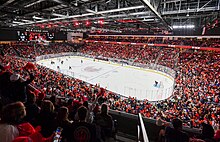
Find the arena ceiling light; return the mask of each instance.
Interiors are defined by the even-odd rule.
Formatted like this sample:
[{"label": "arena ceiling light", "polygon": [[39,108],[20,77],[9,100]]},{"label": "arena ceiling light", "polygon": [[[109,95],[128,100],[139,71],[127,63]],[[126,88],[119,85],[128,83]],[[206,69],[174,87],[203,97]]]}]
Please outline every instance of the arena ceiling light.
[{"label": "arena ceiling light", "polygon": [[[19,24],[20,26],[25,25],[33,24],[38,23],[40,23],[52,21],[63,20],[68,19],[81,18],[83,17],[95,15],[94,13],[86,13],[84,14],[76,15],[61,17],[49,19],[45,19],[40,17],[33,16],[34,19],[39,19],[40,21],[33,22],[31,23],[27,23]],[[103,14],[117,12],[132,10],[141,9],[146,7],[144,5],[140,5],[138,6],[128,7],[124,8],[116,9],[109,10],[96,12],[96,14]],[[45,20],[42,20],[43,19]]]},{"label": "arena ceiling light", "polygon": [[168,28],[169,29],[173,30],[172,29],[171,27],[170,29],[170,25],[165,21],[161,15],[157,10],[150,2],[150,0],[140,0],[155,14]]},{"label": "arena ceiling light", "polygon": [[172,25],[173,29],[191,29],[195,28],[195,25],[173,25],[173,27]]},{"label": "arena ceiling light", "polygon": [[105,0],[105,3],[107,3],[111,2],[111,0]]},{"label": "arena ceiling light", "polygon": [[[52,1],[62,4],[64,3],[62,0],[52,0]],[[63,5],[67,6],[65,4]]]},{"label": "arena ceiling light", "polygon": [[37,1],[26,5],[23,7],[27,8],[34,5],[42,2],[46,0],[39,0]]},{"label": "arena ceiling light", "polygon": [[34,19],[40,20],[45,19],[40,17],[35,16],[31,17]]},{"label": "arena ceiling light", "polygon": [[147,19],[145,18],[141,21],[147,22],[156,21],[156,20],[152,18],[151,19]]},{"label": "arena ceiling light", "polygon": [[86,11],[92,13],[96,14],[97,12],[90,9],[85,9]]},{"label": "arena ceiling light", "polygon": [[58,14],[56,13],[52,13],[53,16],[62,17],[67,17],[67,15]]},{"label": "arena ceiling light", "polygon": [[115,9],[103,11],[97,12],[97,14],[103,14],[117,12],[125,11],[137,9],[146,8],[142,5],[138,6],[128,7],[117,9]]},{"label": "arena ceiling light", "polygon": [[12,27],[11,26],[13,27],[18,25],[16,24],[12,24],[8,27]]},{"label": "arena ceiling light", "polygon": [[[102,19],[112,18],[116,18],[117,16],[117,18],[124,17],[128,17],[128,14],[130,16],[141,15],[146,14],[144,15],[148,15],[152,12],[146,11],[148,12],[138,12],[126,14],[120,14],[114,15],[110,15],[103,17],[104,16],[99,17],[89,18],[91,20]],[[143,17],[135,17],[138,18],[153,18],[156,16],[145,16]],[[87,20],[88,18],[83,18],[85,19],[80,19],[83,20]]]},{"label": "arena ceiling light", "polygon": [[22,22],[14,21],[11,23],[16,24],[20,24],[24,22]]},{"label": "arena ceiling light", "polygon": [[27,22],[32,22],[34,21],[23,19],[20,21]]}]

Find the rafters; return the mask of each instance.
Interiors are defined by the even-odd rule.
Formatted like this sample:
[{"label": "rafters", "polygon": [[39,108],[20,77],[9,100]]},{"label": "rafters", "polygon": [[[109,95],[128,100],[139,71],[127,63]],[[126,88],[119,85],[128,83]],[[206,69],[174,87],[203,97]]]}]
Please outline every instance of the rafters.
[{"label": "rafters", "polygon": [[[91,26],[98,26],[97,24],[93,24],[99,20],[102,19],[106,21],[106,27],[110,28],[131,27],[136,27],[136,24],[142,28],[146,28],[153,27],[156,29],[168,29],[173,24],[177,22],[188,21],[197,25],[200,26],[206,22],[208,22],[207,17],[210,16],[217,17],[220,9],[220,0],[94,0],[90,1],[80,0],[28,0],[30,1],[22,0],[17,1],[13,0],[8,0],[3,3],[0,3],[0,17],[3,21],[2,20],[1,26],[12,26],[24,28],[29,27],[33,27],[37,24],[43,24],[45,25],[53,23],[64,23],[68,25],[66,27],[75,29],[73,22],[76,21],[83,21],[89,20],[92,24]],[[133,24],[116,22],[114,21],[121,21],[124,20],[133,20],[138,22]],[[64,26],[59,24],[55,27]]]},{"label": "rafters", "polygon": [[149,0],[141,0],[154,14],[161,20],[168,29],[169,31],[171,28],[170,24],[169,26],[168,24],[163,18],[161,15],[150,2]]}]

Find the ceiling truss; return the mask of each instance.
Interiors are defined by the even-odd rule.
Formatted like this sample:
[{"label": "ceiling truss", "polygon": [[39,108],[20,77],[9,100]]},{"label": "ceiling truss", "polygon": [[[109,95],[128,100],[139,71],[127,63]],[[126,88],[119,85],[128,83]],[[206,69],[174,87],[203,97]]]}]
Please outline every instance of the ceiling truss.
[{"label": "ceiling truss", "polygon": [[[0,0],[0,27],[34,28],[42,28],[61,29],[59,28],[74,29],[96,27],[102,27],[116,30],[131,29],[146,29],[150,31],[172,31],[172,25],[183,24],[193,24],[200,28],[211,21],[219,18],[220,0],[32,0],[28,1],[24,0]],[[104,21],[103,25],[97,24],[99,19]],[[74,22],[79,22],[81,25],[74,25]],[[89,20],[89,26],[84,23]]]}]

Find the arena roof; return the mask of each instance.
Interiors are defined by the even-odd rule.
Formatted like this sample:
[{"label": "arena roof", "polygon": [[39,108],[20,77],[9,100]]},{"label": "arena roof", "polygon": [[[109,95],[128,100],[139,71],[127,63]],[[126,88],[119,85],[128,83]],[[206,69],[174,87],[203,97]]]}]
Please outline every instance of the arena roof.
[{"label": "arena roof", "polygon": [[98,28],[101,28],[118,32],[125,30],[139,30],[167,32],[173,30],[173,26],[187,28],[192,25],[197,28],[201,28],[205,26],[213,26],[218,20],[220,5],[220,0],[28,0],[0,0],[0,27],[3,28],[32,28],[64,30],[90,30]]}]

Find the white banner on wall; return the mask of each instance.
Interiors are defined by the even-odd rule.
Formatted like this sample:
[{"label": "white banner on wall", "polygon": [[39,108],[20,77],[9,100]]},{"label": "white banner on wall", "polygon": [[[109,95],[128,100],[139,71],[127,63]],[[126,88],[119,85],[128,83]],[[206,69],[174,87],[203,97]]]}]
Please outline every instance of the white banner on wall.
[{"label": "white banner on wall", "polygon": [[68,32],[67,35],[67,40],[69,41],[73,41],[71,40],[77,37],[79,37],[83,38],[83,33],[78,33],[72,32]]}]

